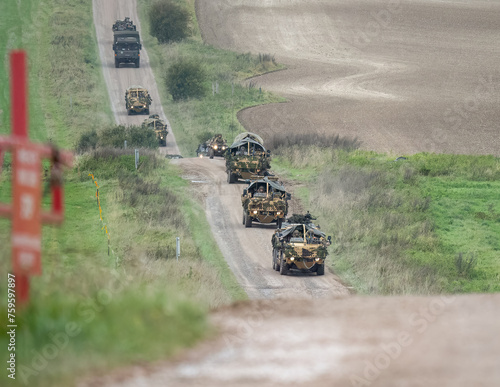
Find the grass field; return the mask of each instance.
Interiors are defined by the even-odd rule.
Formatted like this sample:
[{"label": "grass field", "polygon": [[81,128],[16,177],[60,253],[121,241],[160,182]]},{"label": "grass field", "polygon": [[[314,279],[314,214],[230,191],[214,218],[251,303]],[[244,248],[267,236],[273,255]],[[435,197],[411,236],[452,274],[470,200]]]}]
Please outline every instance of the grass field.
[{"label": "grass field", "polygon": [[[18,384],[45,386],[68,386],[77,378],[90,372],[94,375],[116,366],[162,358],[213,333],[205,318],[208,308],[246,297],[224,261],[208,229],[199,218],[200,209],[189,198],[189,185],[178,176],[179,172],[166,161],[145,150],[141,150],[140,169],[135,172],[132,154],[117,150],[103,150],[78,157],[73,168],[65,174],[66,220],[62,228],[43,226],[43,275],[32,279],[30,307],[22,311],[17,308],[16,355]],[[73,148],[81,134],[93,130],[100,131],[113,122],[96,49],[91,0],[71,4],[62,0],[48,0],[41,2],[8,3],[3,9],[0,32],[9,38],[0,43],[1,56],[7,59],[9,49],[25,48],[29,56],[30,96],[30,138],[39,141],[51,141],[62,147]],[[0,271],[5,275],[10,269],[9,221],[0,219]],[[5,87],[0,100],[1,134],[9,133],[9,90]],[[10,162],[7,156],[0,180],[0,201],[10,202]],[[96,200],[96,187],[88,173],[93,173],[99,185],[102,222]],[[175,239],[181,237],[181,260],[175,262]],[[8,63],[4,63],[0,81],[7,85]],[[6,294],[6,280],[0,282],[0,294]],[[0,338],[0,346],[7,348],[6,335]],[[0,323],[7,326],[7,315],[1,314]],[[46,193],[42,201],[47,208],[49,199]],[[6,296],[0,302],[6,311]],[[104,225],[110,233],[109,245]],[[6,360],[8,353],[3,352],[1,359]]]},{"label": "grass field", "polygon": [[500,269],[498,235],[500,224],[500,204],[496,198],[499,191],[500,159],[484,156],[417,154],[398,161],[385,155],[366,151],[293,146],[278,149],[273,165],[276,172],[286,178],[300,184],[299,194],[313,214],[319,215],[318,222],[335,236],[330,263],[338,275],[352,284],[360,293],[391,294],[428,294],[444,292],[496,292],[500,290],[498,283]]}]

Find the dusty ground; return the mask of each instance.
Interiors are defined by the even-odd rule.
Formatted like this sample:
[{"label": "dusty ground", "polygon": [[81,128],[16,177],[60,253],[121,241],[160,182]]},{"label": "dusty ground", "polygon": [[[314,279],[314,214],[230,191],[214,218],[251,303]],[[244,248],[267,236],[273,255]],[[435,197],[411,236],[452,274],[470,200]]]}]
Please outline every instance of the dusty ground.
[{"label": "dusty ground", "polygon": [[[211,43],[242,51],[273,53],[290,69],[258,78],[260,85],[286,95],[291,102],[245,110],[239,116],[249,130],[267,133],[273,130],[312,130],[331,131],[361,138],[366,148],[405,154],[422,150],[499,154],[496,104],[498,100],[498,73],[493,63],[499,54],[498,29],[500,2],[472,1],[327,1],[269,0],[257,2],[246,0],[204,0],[197,2],[198,15],[205,39]],[[184,159],[177,161],[203,201],[215,237],[229,265],[252,300],[219,309],[210,316],[221,334],[170,361],[116,370],[106,377],[83,381],[81,386],[276,386],[280,385],[414,387],[500,386],[500,337],[497,330],[500,317],[500,295],[474,295],[450,297],[350,297],[331,271],[319,278],[314,275],[281,276],[270,268],[270,227],[244,228],[241,222],[240,186],[225,183],[224,165],[221,160]],[[118,122],[133,122],[124,114],[123,93],[128,84],[138,82],[155,91],[144,51],[142,69],[113,69],[111,52],[111,25],[114,19],[129,16],[136,22],[135,1],[94,0],[95,17],[106,79]],[[447,113],[457,105],[458,112]]]},{"label": "dusty ground", "polygon": [[275,54],[277,61],[287,64],[288,70],[253,79],[258,85],[286,96],[290,103],[262,106],[240,112],[239,118],[246,127],[264,135],[277,131],[296,131],[311,130],[361,138],[365,149],[404,154],[423,151],[456,153],[500,155],[500,131],[499,127],[500,79],[498,60],[500,53],[500,2],[475,0],[463,1],[445,0],[198,0],[198,18],[204,38],[210,44],[242,52]]}]

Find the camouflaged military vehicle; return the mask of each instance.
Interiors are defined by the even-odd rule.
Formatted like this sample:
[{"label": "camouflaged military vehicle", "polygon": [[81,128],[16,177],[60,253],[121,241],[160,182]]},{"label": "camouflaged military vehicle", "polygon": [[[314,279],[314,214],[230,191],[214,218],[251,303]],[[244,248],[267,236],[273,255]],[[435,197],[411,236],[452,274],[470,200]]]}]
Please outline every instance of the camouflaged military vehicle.
[{"label": "camouflaged military vehicle", "polygon": [[148,129],[152,130],[155,132],[160,146],[166,146],[166,138],[168,134],[167,125],[163,120],[161,120],[158,114],[153,114],[147,119],[142,123],[142,127]]},{"label": "camouflaged military vehicle", "polygon": [[265,224],[276,223],[278,228],[281,228],[283,220],[287,214],[288,210],[288,202],[291,198],[291,194],[287,193],[284,187],[272,178],[267,177],[250,183],[248,187],[244,190],[242,195],[243,217],[243,224],[247,227],[252,227],[252,222],[257,222]]},{"label": "camouflaged military vehicle", "polygon": [[119,68],[121,63],[132,63],[136,68],[140,68],[140,51],[142,47],[140,40],[139,31],[127,31],[116,31],[114,34],[113,47],[115,64],[115,68]]},{"label": "camouflaged military vehicle", "polygon": [[221,134],[217,134],[211,138],[198,146],[196,153],[197,153],[197,157],[208,157],[212,159],[216,156],[223,156],[227,148],[227,144]]},{"label": "camouflaged military vehicle", "polygon": [[268,175],[268,170],[270,167],[270,152],[265,149],[263,145],[263,141],[261,137],[253,133],[245,132],[236,136],[235,140],[225,153],[227,178],[229,184],[235,183],[238,179],[249,180],[256,180]]},{"label": "camouflaged military vehicle", "polygon": [[331,237],[327,237],[316,225],[312,223],[313,218],[309,213],[306,215],[294,215],[284,223],[282,228],[275,231],[272,237],[273,254],[272,255],[272,266],[274,270],[279,271],[281,275],[285,275],[291,270],[315,272],[319,275],[324,275],[325,267],[325,260],[328,254],[327,248],[331,243]]},{"label": "camouflaged military vehicle", "polygon": [[134,86],[125,91],[125,97],[126,107],[128,115],[135,114],[149,114],[149,107],[152,102],[152,100],[147,90],[140,86]]},{"label": "camouflaged military vehicle", "polygon": [[112,27],[113,32],[114,31],[123,31],[127,30],[136,31],[136,27],[133,22],[129,17],[125,17],[125,19],[123,20],[116,20]]}]

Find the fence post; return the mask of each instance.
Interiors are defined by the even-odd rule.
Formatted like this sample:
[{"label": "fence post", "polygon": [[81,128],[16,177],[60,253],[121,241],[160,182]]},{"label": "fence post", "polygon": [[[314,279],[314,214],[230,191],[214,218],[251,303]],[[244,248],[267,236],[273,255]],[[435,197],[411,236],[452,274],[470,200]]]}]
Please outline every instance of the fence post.
[{"label": "fence post", "polygon": [[135,149],[135,168],[137,171],[139,160],[139,150],[137,149]]},{"label": "fence post", "polygon": [[127,149],[127,140],[124,140],[124,149]]}]

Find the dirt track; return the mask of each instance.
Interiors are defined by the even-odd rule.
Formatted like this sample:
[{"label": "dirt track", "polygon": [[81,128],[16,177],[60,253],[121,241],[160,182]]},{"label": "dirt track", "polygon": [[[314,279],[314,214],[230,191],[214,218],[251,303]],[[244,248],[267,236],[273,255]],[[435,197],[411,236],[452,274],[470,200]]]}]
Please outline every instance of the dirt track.
[{"label": "dirt track", "polygon": [[240,184],[231,184],[226,183],[225,163],[223,159],[194,158],[190,159],[174,160],[184,169],[184,177],[194,182],[205,203],[207,218],[217,242],[228,264],[240,283],[251,299],[268,298],[315,298],[336,295],[348,295],[348,290],[338,282],[333,274],[327,271],[324,276],[318,277],[313,273],[296,273],[286,276],[282,276],[272,270],[271,258],[272,254],[271,237],[276,227],[276,224],[266,225],[254,224],[252,228],[247,229],[242,224],[242,216],[241,195],[244,185]]},{"label": "dirt track", "polygon": [[[275,386],[279,385],[336,386],[425,387],[500,386],[500,337],[497,330],[500,317],[500,295],[475,295],[451,297],[375,297],[339,296],[346,293],[329,272],[322,278],[307,275],[282,277],[271,269],[269,241],[272,229],[258,226],[247,231],[241,224],[240,185],[227,185],[222,160],[186,159],[178,161],[206,204],[207,215],[216,239],[232,270],[251,298],[261,298],[216,310],[211,317],[222,334],[168,362],[117,370],[107,377],[85,382],[81,385],[140,386]],[[495,34],[500,4],[482,1],[468,2],[431,1],[397,2],[407,13],[399,14],[362,49],[342,50],[342,31],[355,31],[370,22],[370,11],[383,9],[386,4],[379,1],[328,1],[268,0],[260,2],[241,0],[198,0],[198,16],[205,38],[211,43],[243,51],[277,53],[277,59],[290,65],[288,70],[258,78],[263,86],[286,94],[292,102],[245,110],[239,115],[249,130],[261,126],[269,130],[316,128],[361,137],[367,148],[402,153],[426,150],[499,154],[496,102],[498,98],[497,84],[488,88],[495,93],[479,95],[477,108],[463,117],[458,130],[436,131],[447,108],[464,99],[481,81],[475,69],[481,70],[487,85],[497,77],[495,62],[499,52],[498,39],[486,39]],[[93,0],[101,55],[110,55],[102,61],[111,99],[119,101],[114,109],[118,122],[131,122],[122,109],[123,93],[128,84],[138,82],[154,90],[154,80],[150,72],[135,78],[148,68],[145,52],[141,69],[114,69],[112,65],[110,27],[114,19],[129,16],[136,22],[135,1]],[[310,299],[300,301],[281,299],[297,295]],[[423,54],[426,43],[430,43],[428,57]]]},{"label": "dirt track", "polygon": [[[170,124],[160,103],[160,99],[154,76],[149,63],[149,58],[144,47],[141,51],[141,67],[135,69],[133,65],[123,64],[118,70],[114,66],[114,56],[112,48],[113,42],[113,33],[111,27],[117,19],[123,20],[127,15],[137,26],[137,30],[143,34],[138,17],[135,1],[103,0],[93,0],[94,23],[96,28],[97,39],[103,72],[110,99],[112,109],[117,123],[123,125],[141,125],[147,115],[128,116],[125,107],[125,91],[132,86],[142,85],[149,91],[153,101],[150,108],[150,114],[159,114],[161,118],[165,120],[170,129]],[[167,148],[162,150],[167,153],[174,154],[180,154],[176,144],[174,133],[169,129]]]}]

